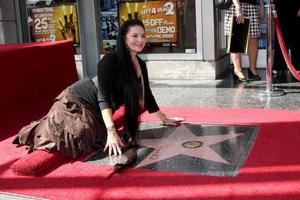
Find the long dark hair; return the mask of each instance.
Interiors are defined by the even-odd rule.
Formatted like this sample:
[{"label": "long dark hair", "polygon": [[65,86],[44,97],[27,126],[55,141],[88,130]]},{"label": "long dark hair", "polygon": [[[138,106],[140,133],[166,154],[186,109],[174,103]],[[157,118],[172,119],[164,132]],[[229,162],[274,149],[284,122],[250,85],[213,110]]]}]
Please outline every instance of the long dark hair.
[{"label": "long dark hair", "polygon": [[125,134],[130,134],[126,136],[128,136],[135,140],[136,133],[138,129],[139,125],[139,91],[138,80],[136,74],[130,54],[128,47],[126,46],[125,39],[127,33],[130,27],[137,26],[141,26],[145,29],[143,24],[140,20],[136,19],[131,19],[124,22],[122,26],[120,27],[117,39],[117,54],[118,58],[119,58],[123,82],[123,92],[125,103],[125,113],[124,126]]}]

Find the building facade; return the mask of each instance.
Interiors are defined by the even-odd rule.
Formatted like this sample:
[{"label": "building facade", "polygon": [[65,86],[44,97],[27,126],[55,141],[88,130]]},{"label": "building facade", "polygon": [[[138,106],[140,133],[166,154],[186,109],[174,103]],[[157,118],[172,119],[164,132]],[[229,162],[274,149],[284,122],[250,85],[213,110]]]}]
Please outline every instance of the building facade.
[{"label": "building facade", "polygon": [[96,73],[96,66],[102,55],[115,47],[118,30],[123,21],[129,18],[137,18],[143,21],[146,29],[147,45],[141,57],[147,62],[150,79],[198,80],[209,79],[213,80],[217,78],[228,69],[230,62],[229,56],[226,52],[226,41],[223,33],[224,17],[224,10],[218,8],[219,0],[167,0],[163,1],[157,0],[78,0],[0,0],[0,44],[52,41],[68,39],[73,40],[78,73],[82,77],[93,77]]}]

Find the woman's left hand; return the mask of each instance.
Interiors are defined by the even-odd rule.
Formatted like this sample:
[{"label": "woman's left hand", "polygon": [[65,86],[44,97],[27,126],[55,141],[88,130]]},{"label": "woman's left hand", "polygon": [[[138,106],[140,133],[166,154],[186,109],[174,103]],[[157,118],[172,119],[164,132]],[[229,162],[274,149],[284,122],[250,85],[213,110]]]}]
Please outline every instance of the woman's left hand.
[{"label": "woman's left hand", "polygon": [[181,122],[185,120],[182,118],[165,118],[163,122],[164,125],[171,126],[177,126],[181,125]]},{"label": "woman's left hand", "polygon": [[160,111],[155,112],[156,116],[159,117],[159,118],[163,124],[163,125],[170,126],[177,126],[181,125],[181,121],[182,122],[186,119],[178,117],[174,117],[170,118],[166,117],[166,115],[159,110]]}]

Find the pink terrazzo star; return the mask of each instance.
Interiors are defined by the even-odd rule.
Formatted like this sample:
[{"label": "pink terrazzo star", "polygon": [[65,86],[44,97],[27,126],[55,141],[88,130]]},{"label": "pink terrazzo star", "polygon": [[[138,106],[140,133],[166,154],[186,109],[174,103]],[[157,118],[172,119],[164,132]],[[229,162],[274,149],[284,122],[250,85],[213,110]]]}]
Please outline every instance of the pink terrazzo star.
[{"label": "pink terrazzo star", "polygon": [[148,139],[143,139],[138,142],[140,145],[155,149],[143,160],[135,167],[137,168],[141,167],[157,162],[179,155],[185,155],[193,157],[200,158],[213,161],[228,164],[230,164],[220,156],[216,151],[209,146],[216,143],[217,143],[240,136],[241,134],[230,133],[225,135],[220,135],[198,136],[194,135],[185,125],[180,125],[182,126],[177,127],[168,138]]}]

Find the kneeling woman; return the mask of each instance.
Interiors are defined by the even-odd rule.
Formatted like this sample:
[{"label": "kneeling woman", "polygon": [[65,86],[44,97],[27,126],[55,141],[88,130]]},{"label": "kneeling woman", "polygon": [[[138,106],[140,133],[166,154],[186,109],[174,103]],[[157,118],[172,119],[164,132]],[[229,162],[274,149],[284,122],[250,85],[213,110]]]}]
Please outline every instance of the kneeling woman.
[{"label": "kneeling woman", "polygon": [[[122,150],[131,147],[136,147],[135,138],[138,128],[140,122],[139,117],[145,110],[156,115],[165,125],[178,126],[180,122],[166,117],[160,110],[150,89],[146,65],[137,55],[142,51],[146,43],[144,26],[141,21],[133,19],[125,22],[121,27],[119,31],[117,43],[117,51],[106,54],[98,64],[98,76],[93,79],[85,79],[76,82],[63,91],[55,100],[53,105],[47,115],[40,119],[22,128],[15,139],[13,143],[29,145],[29,153],[36,150],[44,150],[50,152],[53,150],[57,150],[65,156],[75,158],[92,151],[101,149],[108,150],[108,155],[122,155]],[[114,120],[113,116],[125,107],[125,111]],[[122,140],[117,131],[121,124],[123,128]]]}]

